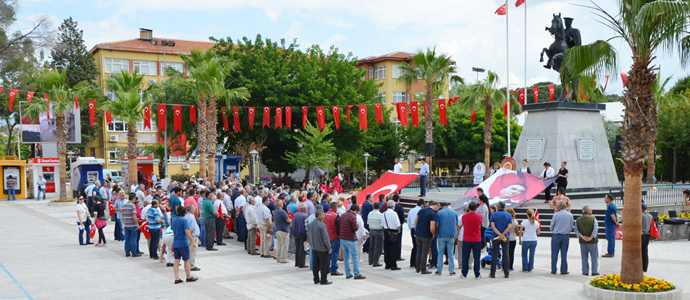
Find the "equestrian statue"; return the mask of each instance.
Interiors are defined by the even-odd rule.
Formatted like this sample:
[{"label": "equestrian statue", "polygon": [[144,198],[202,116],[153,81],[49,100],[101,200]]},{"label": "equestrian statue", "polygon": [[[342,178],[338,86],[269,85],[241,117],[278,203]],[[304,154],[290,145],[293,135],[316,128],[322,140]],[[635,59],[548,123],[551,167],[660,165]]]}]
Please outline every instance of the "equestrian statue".
[{"label": "equestrian statue", "polygon": [[[564,87],[564,81],[571,81],[572,90],[566,95],[566,89],[562,88],[561,94],[556,101],[562,101],[577,100],[577,93],[579,86],[579,77],[576,76],[570,80],[568,74],[563,74],[561,68],[563,61],[568,49],[581,45],[581,38],[579,29],[571,27],[573,18],[561,18],[560,12],[558,15],[553,14],[551,26],[545,28],[555,39],[553,43],[548,48],[543,48],[540,58],[540,62],[544,61],[543,57],[546,52],[548,60],[544,68],[552,69],[560,74],[561,87]],[[563,24],[563,19],[565,20],[565,28]]]}]

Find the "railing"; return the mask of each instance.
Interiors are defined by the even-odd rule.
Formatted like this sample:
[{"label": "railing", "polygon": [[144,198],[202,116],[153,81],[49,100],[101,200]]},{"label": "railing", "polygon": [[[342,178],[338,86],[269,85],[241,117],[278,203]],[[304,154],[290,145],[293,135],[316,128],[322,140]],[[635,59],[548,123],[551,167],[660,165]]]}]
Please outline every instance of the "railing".
[{"label": "railing", "polygon": [[[690,188],[688,185],[652,185],[648,186],[643,186],[643,191],[646,193],[642,196],[643,202],[649,206],[658,205],[683,204],[683,190]],[[614,203],[621,208],[624,204],[624,186],[610,189],[610,193],[614,196]]]}]

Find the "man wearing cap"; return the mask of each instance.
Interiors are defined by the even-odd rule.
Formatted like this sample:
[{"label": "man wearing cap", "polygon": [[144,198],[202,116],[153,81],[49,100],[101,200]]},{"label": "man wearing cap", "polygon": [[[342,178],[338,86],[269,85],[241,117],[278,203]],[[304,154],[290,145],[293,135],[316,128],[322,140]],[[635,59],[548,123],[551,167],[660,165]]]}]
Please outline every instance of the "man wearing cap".
[{"label": "man wearing cap", "polygon": [[[544,164],[543,163],[544,169],[541,174],[540,177],[543,181],[544,180],[551,178],[555,177],[555,172],[553,168],[551,168],[550,163],[546,162]],[[552,183],[548,186],[547,186],[544,192],[545,194],[545,202],[543,203],[548,203],[551,199],[551,188],[553,187],[553,183]]]},{"label": "man wearing cap", "polygon": [[643,272],[647,272],[649,261],[648,254],[648,250],[649,242],[651,235],[651,229],[653,218],[647,211],[647,205],[644,203],[642,203],[642,232],[641,241],[642,245],[641,245],[643,268]]},{"label": "man wearing cap", "polygon": [[308,233],[308,241],[313,254],[309,256],[313,259],[313,266],[312,270],[313,274],[313,280],[314,284],[328,285],[333,283],[327,280],[329,261],[329,256],[332,252],[331,244],[327,227],[324,223],[324,214],[322,210],[316,210],[314,214],[315,218],[308,226],[307,235]]},{"label": "man wearing cap", "polygon": [[582,209],[583,214],[577,219],[574,229],[580,245],[582,264],[582,274],[589,277],[589,261],[591,257],[592,270],[591,268],[591,276],[598,276],[598,240],[597,236],[598,230],[598,222],[594,216],[592,216],[592,210],[589,205],[585,205]]}]

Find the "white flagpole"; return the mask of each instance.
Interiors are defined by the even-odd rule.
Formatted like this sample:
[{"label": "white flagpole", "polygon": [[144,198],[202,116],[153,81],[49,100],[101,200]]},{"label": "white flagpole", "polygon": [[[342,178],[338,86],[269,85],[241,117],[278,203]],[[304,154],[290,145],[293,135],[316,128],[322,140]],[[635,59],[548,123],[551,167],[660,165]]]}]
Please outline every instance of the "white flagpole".
[{"label": "white flagpole", "polygon": [[527,104],[528,99],[527,94],[527,1],[525,1],[524,5],[524,13],[525,17],[524,22],[524,38],[525,42],[524,47],[525,47],[524,60],[524,74],[525,78],[524,97],[524,101],[523,99],[524,104]]},{"label": "white flagpole", "polygon": [[509,16],[508,9],[507,0],[506,1],[506,47],[507,77],[506,76],[507,83],[506,87],[507,111],[507,153],[508,157],[511,157],[511,149],[510,128],[510,102],[509,79],[509,36],[508,32],[509,26]]}]

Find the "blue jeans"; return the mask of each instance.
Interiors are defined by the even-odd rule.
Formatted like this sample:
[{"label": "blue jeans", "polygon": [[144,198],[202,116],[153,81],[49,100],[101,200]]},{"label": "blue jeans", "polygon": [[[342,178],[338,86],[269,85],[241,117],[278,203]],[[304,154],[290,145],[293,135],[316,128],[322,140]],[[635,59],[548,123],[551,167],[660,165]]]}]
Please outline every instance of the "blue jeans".
[{"label": "blue jeans", "polygon": [[311,246],[309,250],[310,266],[310,270],[313,270],[313,253],[311,248]]},{"label": "blue jeans", "polygon": [[[523,241],[522,244],[522,270],[525,271],[533,270],[534,268],[534,262],[535,250],[537,245],[537,241]],[[528,253],[529,251],[529,255],[528,257]]]},{"label": "blue jeans", "polygon": [[338,261],[340,245],[340,239],[336,239],[330,242],[332,251],[330,255],[329,256],[330,265],[329,266],[329,273],[336,273],[338,269]]},{"label": "blue jeans", "polygon": [[593,244],[580,244],[582,264],[582,274],[589,274],[590,268],[589,262],[589,258],[591,258],[591,266],[592,266],[591,270],[592,274],[599,273],[598,257],[599,259],[598,250],[598,243]]},{"label": "blue jeans", "polygon": [[[83,222],[84,228],[85,229],[79,229],[79,243],[80,245],[84,244],[82,234],[85,233],[86,237],[86,242],[87,244],[90,243],[90,228],[91,222],[89,218],[87,218],[87,220]],[[79,222],[77,222],[77,225],[79,225]]]},{"label": "blue jeans", "polygon": [[46,194],[45,189],[44,189],[39,186],[38,189],[37,200],[41,198],[40,197],[41,193],[43,193],[43,198],[45,201],[46,197]]},{"label": "blue jeans", "polygon": [[340,242],[342,246],[345,272],[346,276],[351,276],[350,264],[349,263],[350,257],[352,255],[354,276],[360,276],[359,265],[359,260],[356,241],[350,241],[341,239]]},{"label": "blue jeans", "polygon": [[137,254],[137,251],[138,247],[136,239],[137,235],[137,228],[135,227],[125,227],[125,246],[124,244],[126,254],[128,255],[133,254]]},{"label": "blue jeans", "polygon": [[615,236],[616,226],[614,225],[609,225],[605,226],[606,239],[608,243],[607,248],[607,254],[615,254]]},{"label": "blue jeans", "polygon": [[10,201],[10,196],[12,196],[13,200],[17,200],[16,199],[15,189],[7,189],[8,193],[8,201]]},{"label": "blue jeans", "polygon": [[471,242],[463,241],[462,246],[462,275],[466,277],[468,273],[470,252],[472,252],[473,256],[473,264],[475,277],[480,277],[480,261],[481,249],[484,242]]},{"label": "blue jeans", "polygon": [[244,212],[241,212],[237,218],[237,222],[238,222],[237,227],[238,233],[237,231],[238,238],[237,236],[237,241],[246,241],[247,236],[246,219],[244,215]]},{"label": "blue jeans", "polygon": [[271,237],[271,241],[270,250],[272,251],[274,250],[276,235],[275,233],[277,232],[275,225],[273,225],[272,228],[273,235],[272,233]]},{"label": "blue jeans", "polygon": [[116,218],[116,221],[114,231],[115,240],[120,241],[124,240],[123,226],[122,220]]},{"label": "blue jeans", "polygon": [[[430,259],[430,264],[432,267],[436,267],[438,264],[438,245],[437,240],[438,242],[438,237],[436,236],[435,235],[431,242],[431,247],[432,255]],[[443,264],[443,260],[441,260],[441,264]]]},{"label": "blue jeans", "polygon": [[[453,252],[455,244],[455,240],[454,237],[438,237],[438,248],[437,262],[443,262],[444,258],[444,254],[448,254],[449,260],[448,268],[450,274],[454,273],[454,259]],[[438,263],[437,272],[441,274],[443,269],[444,263]]]},{"label": "blue jeans", "polygon": [[561,274],[565,274],[568,273],[567,255],[569,244],[569,235],[565,234],[554,234],[552,238],[551,245],[551,265],[552,273],[557,273],[557,266],[559,251],[561,258]]},{"label": "blue jeans", "polygon": [[419,176],[420,180],[420,194],[423,196],[427,195],[426,194],[426,190],[427,176],[425,175],[421,175],[423,176]]},{"label": "blue jeans", "polygon": [[205,219],[199,219],[200,237],[200,242],[203,248],[207,246],[206,241],[206,231],[205,227],[204,222]]}]

